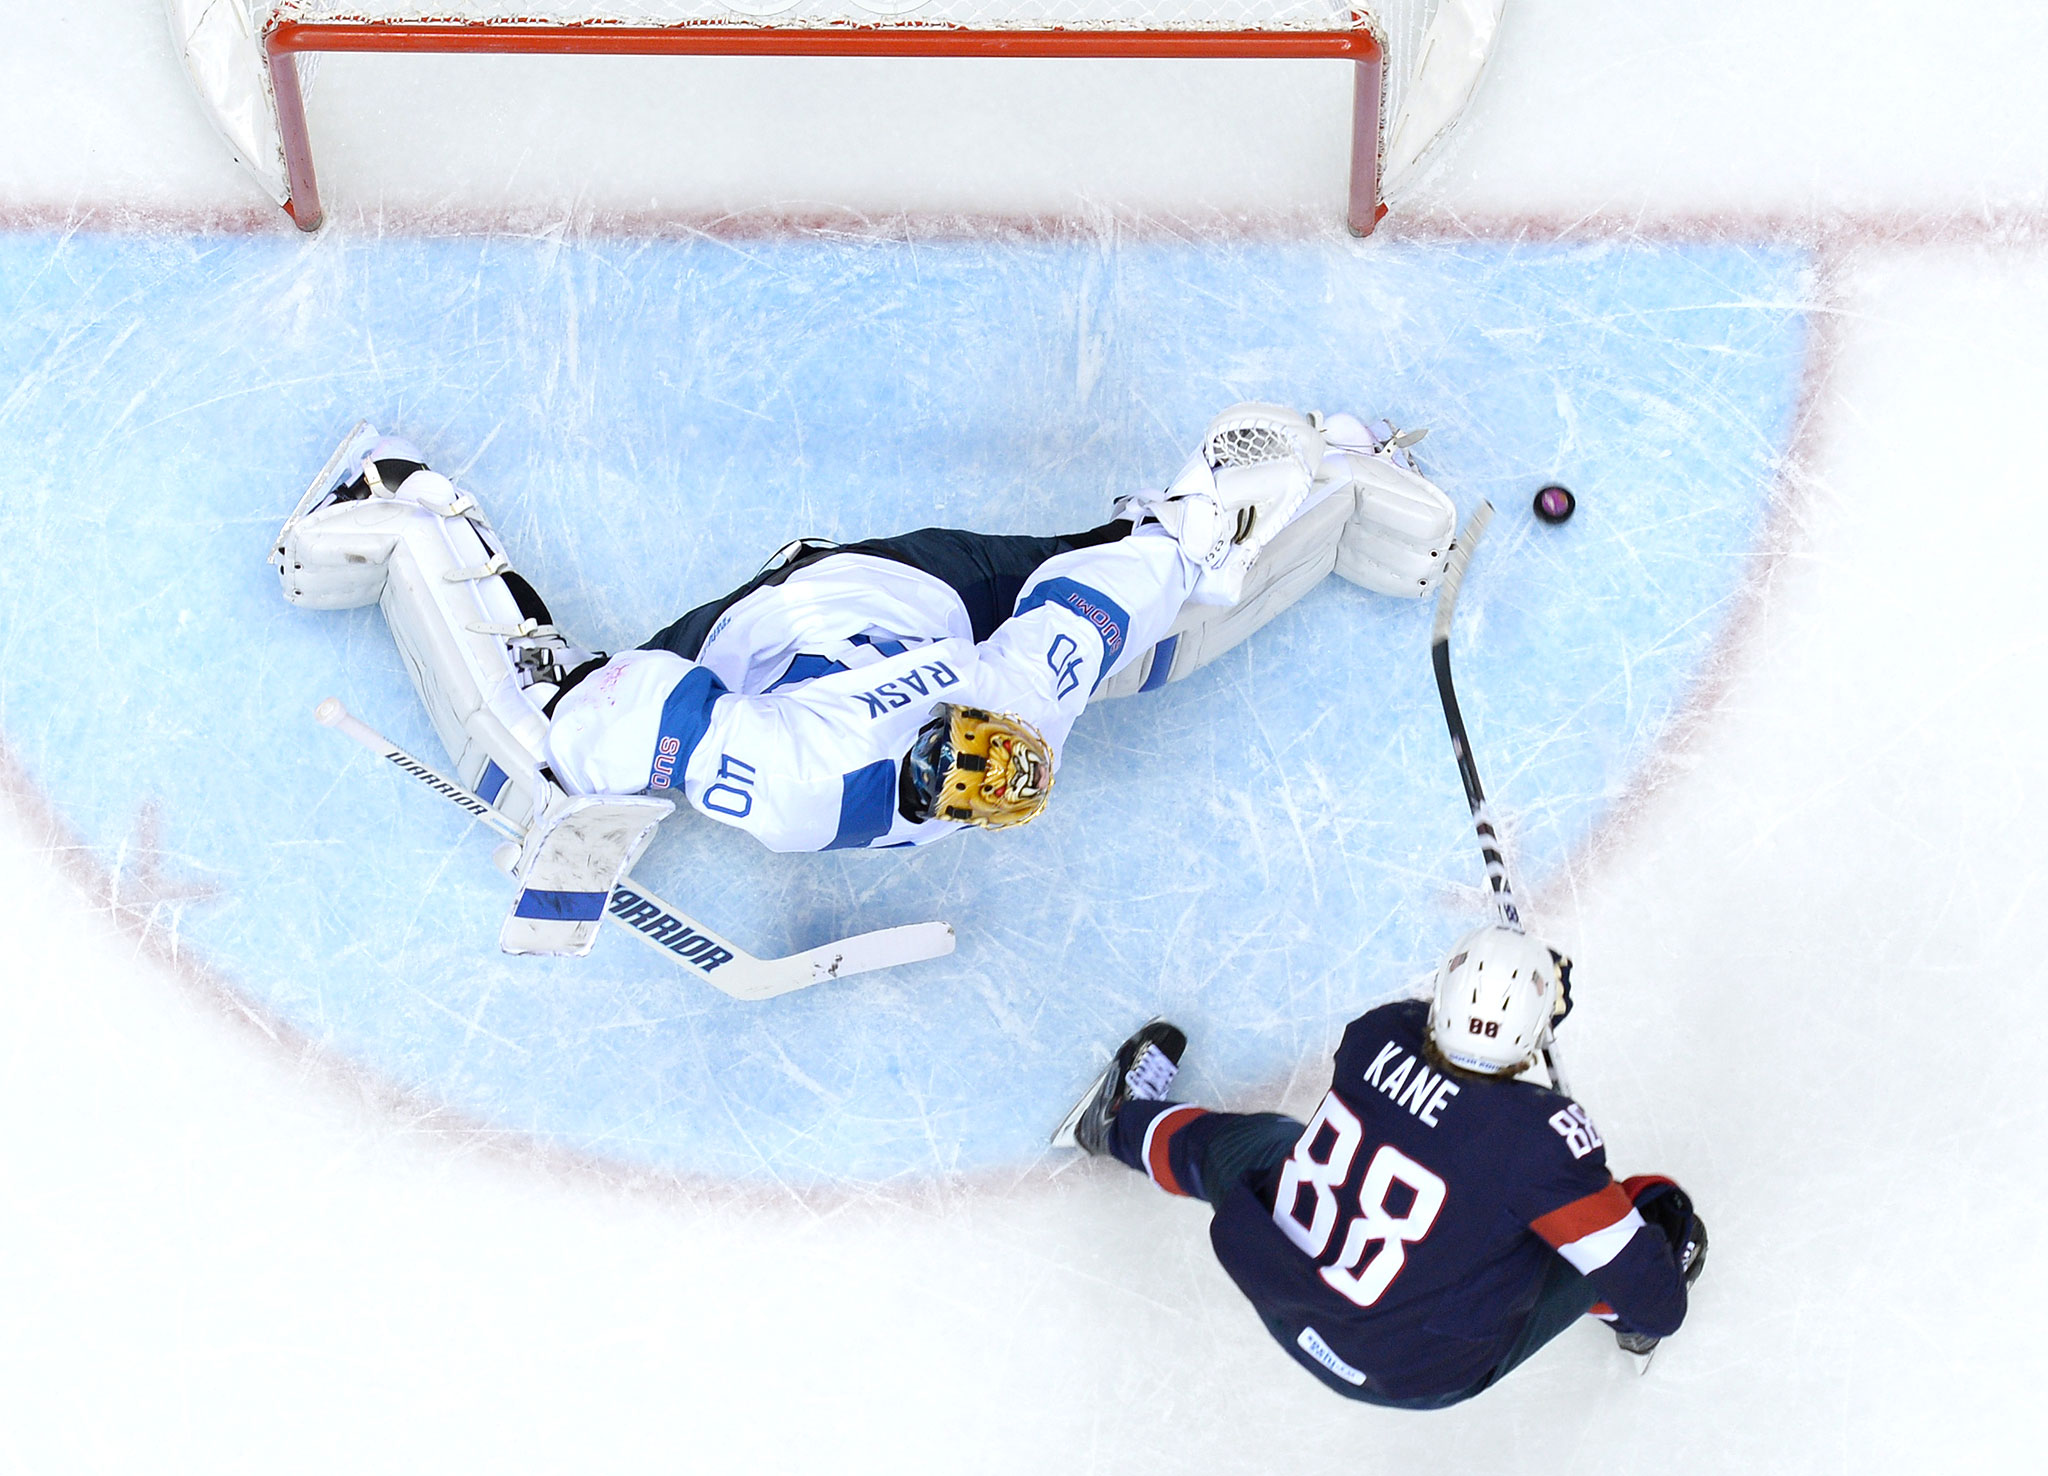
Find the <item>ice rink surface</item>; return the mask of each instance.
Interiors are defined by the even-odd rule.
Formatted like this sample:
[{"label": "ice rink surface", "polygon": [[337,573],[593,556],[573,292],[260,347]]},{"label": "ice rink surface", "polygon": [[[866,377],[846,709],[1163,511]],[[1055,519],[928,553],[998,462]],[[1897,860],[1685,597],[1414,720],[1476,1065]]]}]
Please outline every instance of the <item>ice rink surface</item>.
[{"label": "ice rink surface", "polygon": [[[832,1183],[1030,1163],[1108,1040],[1162,1010],[1213,1040],[1194,1083],[1238,1095],[1284,1077],[1329,1028],[1426,971],[1468,924],[1473,863],[1426,659],[1429,608],[1333,585],[1215,669],[1144,700],[1102,705],[1068,750],[1058,805],[1029,830],[899,854],[781,856],[712,823],[672,825],[636,875],[760,953],[779,955],[869,927],[950,917],[963,938],[953,958],[763,1005],[735,1003],[620,937],[588,961],[509,960],[491,947],[508,898],[482,835],[307,719],[333,691],[421,756],[439,751],[377,610],[314,618],[285,606],[262,555],[324,447],[359,412],[413,436],[478,494],[560,620],[597,648],[626,646],[751,575],[768,550],[805,533],[845,539],[939,523],[1015,533],[1093,527],[1116,492],[1164,484],[1215,408],[1248,397],[1442,420],[1428,464],[1466,496],[1510,504],[1472,584],[1467,692],[1532,883],[1554,873],[1655,745],[1729,617],[1792,421],[1804,341],[1805,254],[1720,247],[1405,248],[1364,257],[1349,247],[1125,248],[1107,262],[1094,246],[637,244],[200,242],[190,254],[46,234],[8,242],[0,287],[17,305],[5,355],[17,424],[42,442],[48,477],[18,489],[0,523],[21,564],[8,596],[17,759],[97,851],[118,849],[147,805],[182,878],[212,889],[162,921],[267,1014],[314,1043],[488,1125],[533,1130],[550,1144],[677,1172]],[[1587,507],[1567,528],[1536,525],[1527,493],[1550,478],[1572,483]],[[191,652],[243,648],[232,674]],[[136,733],[150,734],[150,763],[125,762]],[[89,621],[102,633],[87,651],[64,637]],[[107,405],[123,405],[124,435],[104,437]],[[1185,302],[1239,301],[1193,319]],[[109,562],[109,524],[131,531]]]},{"label": "ice rink surface", "polygon": [[[212,143],[146,3],[94,18],[19,5],[0,168],[0,727],[8,928],[0,1459],[36,1470],[1319,1471],[1905,1471],[2025,1469],[2041,1438],[2044,1109],[2037,1080],[2045,632],[2037,605],[2048,115],[2025,81],[2045,29],[2023,6],[1961,6],[1935,56],[1897,46],[1905,10],[1634,7],[1517,6],[1474,116],[1389,235],[1357,245],[1336,229],[1341,91],[1322,68],[1239,68],[1183,138],[1122,126],[1209,70],[1072,68],[942,69],[915,95],[852,70],[592,70],[541,106],[504,63],[328,62],[312,99],[335,225],[314,242],[279,227]],[[1345,1406],[1290,1366],[1210,1259],[1200,1213],[1111,1166],[1063,1166],[1035,1145],[1104,1046],[1156,1008],[1191,1027],[1190,1091],[1230,1107],[1312,1104],[1343,1020],[1411,979],[1480,906],[1423,651],[1428,615],[1334,584],[1194,681],[1085,715],[1044,822],[911,856],[776,857],[701,822],[669,826],[648,877],[765,953],[929,915],[961,927],[954,959],[758,1007],[730,1005],[613,936],[586,965],[517,969],[494,954],[488,845],[304,718],[330,691],[432,753],[380,621],[287,610],[260,555],[303,480],[357,414],[403,429],[485,497],[520,562],[577,631],[619,645],[742,578],[780,540],[950,521],[1015,532],[1093,523],[1109,495],[1167,472],[1210,409],[1243,393],[1430,421],[1429,464],[1461,504],[1501,503],[1459,632],[1460,686],[1541,923],[1581,960],[1570,1060],[1619,1170],[1673,1172],[1698,1196],[1716,1244],[1687,1326],[1640,1380],[1597,1328],[1576,1329],[1478,1402],[1426,1417]],[[676,159],[618,151],[639,106],[706,143]],[[1574,481],[1585,511],[1560,531],[1530,524],[1526,493],[1552,474]],[[808,127],[819,144],[749,163],[747,138]],[[961,163],[988,134],[1017,162],[998,176]],[[878,151],[900,114],[958,120]]]}]

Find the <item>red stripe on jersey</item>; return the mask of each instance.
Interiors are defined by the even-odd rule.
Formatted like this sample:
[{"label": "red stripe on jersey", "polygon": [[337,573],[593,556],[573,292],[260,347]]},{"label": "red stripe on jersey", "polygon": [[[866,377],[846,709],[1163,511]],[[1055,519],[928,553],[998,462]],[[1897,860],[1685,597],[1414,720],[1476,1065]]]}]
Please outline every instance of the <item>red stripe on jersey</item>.
[{"label": "red stripe on jersey", "polygon": [[1187,1197],[1189,1192],[1179,1183],[1170,1166],[1170,1143],[1179,1131],[1201,1116],[1207,1115],[1208,1109],[1190,1104],[1183,1104],[1172,1108],[1153,1119],[1147,1128],[1143,1144],[1142,1158],[1146,1164],[1149,1177],[1166,1192]]},{"label": "red stripe on jersey", "polygon": [[1639,1200],[1648,1189],[1659,1186],[1678,1187],[1675,1181],[1667,1176],[1657,1174],[1634,1175],[1622,1181],[1622,1187],[1633,1202]]},{"label": "red stripe on jersey", "polygon": [[1531,1222],[1531,1228],[1554,1248],[1560,1248],[1615,1225],[1633,1212],[1632,1201],[1620,1186],[1611,1180],[1600,1190],[1569,1203]]}]

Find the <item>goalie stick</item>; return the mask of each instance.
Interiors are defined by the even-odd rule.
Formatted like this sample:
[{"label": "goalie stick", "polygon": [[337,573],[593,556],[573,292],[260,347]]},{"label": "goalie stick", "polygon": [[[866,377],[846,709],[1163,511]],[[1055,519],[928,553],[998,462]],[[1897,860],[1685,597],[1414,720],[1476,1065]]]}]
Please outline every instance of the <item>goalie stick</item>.
[{"label": "goalie stick", "polygon": [[[1455,693],[1450,665],[1449,642],[1458,593],[1474,549],[1495,512],[1490,501],[1481,501],[1456,538],[1438,588],[1431,643],[1432,664],[1458,770],[1472,818],[1499,924],[1518,933],[1524,932],[1500,840],[1490,814]],[[1540,1055],[1554,1091],[1569,1095],[1547,1024]]]},{"label": "goalie stick", "polygon": [[[659,898],[630,875],[611,891],[605,916],[735,999],[762,1000],[831,980],[951,954],[957,944],[953,928],[943,921],[911,924],[859,934],[782,958],[762,959],[752,955]],[[315,709],[316,721],[347,736],[515,843],[524,835],[519,826],[472,791],[438,773],[349,713],[338,699],[328,698]]]}]

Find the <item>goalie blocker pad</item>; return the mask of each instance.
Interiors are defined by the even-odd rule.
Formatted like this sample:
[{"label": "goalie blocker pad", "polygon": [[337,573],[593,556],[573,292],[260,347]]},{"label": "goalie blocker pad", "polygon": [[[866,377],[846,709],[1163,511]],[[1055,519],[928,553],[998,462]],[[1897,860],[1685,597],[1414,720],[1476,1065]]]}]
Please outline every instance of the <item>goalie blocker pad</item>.
[{"label": "goalie blocker pad", "polygon": [[661,820],[674,812],[673,801],[646,797],[563,797],[558,798],[528,831],[513,869],[521,888],[500,930],[500,948],[513,955],[585,956],[593,946],[613,890],[647,848]]}]

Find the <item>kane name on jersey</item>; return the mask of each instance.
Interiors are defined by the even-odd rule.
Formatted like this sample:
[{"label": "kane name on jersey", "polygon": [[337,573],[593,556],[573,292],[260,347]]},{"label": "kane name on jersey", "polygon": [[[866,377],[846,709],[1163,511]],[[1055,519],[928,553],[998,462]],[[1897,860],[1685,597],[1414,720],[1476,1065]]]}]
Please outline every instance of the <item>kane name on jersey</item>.
[{"label": "kane name on jersey", "polygon": [[1598,1134],[1576,1102],[1532,1083],[1455,1075],[1435,1064],[1425,1045],[1427,1006],[1417,1000],[1380,1007],[1350,1024],[1337,1054],[1332,1085],[1284,1164],[1247,1177],[1226,1196],[1210,1230],[1219,1260],[1296,1357],[1322,1375],[1393,1398],[1428,1397],[1466,1388],[1485,1376],[1513,1345],[1557,1256],[1563,1256],[1630,1325],[1660,1335],[1675,1329],[1684,1309],[1684,1288],[1662,1236],[1648,1228],[1608,1171]]}]

